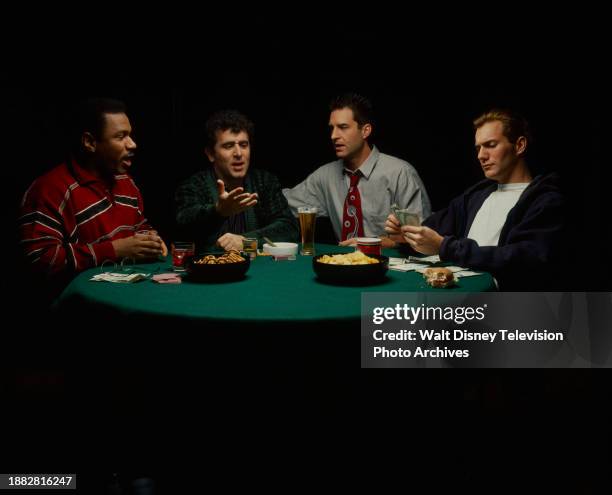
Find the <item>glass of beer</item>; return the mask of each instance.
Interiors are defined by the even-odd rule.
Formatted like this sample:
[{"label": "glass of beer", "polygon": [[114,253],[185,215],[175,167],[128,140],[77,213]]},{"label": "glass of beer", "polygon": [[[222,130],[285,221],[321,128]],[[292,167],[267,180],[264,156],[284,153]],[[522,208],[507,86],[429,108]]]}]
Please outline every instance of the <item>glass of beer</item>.
[{"label": "glass of beer", "polygon": [[300,253],[300,254],[310,256],[314,255],[314,238],[316,221],[317,207],[304,206],[306,207],[299,207],[298,211],[301,234],[302,247]]},{"label": "glass of beer", "polygon": [[256,258],[257,254],[258,241],[257,238],[244,238],[243,241],[243,250],[245,254],[248,254],[251,259],[252,259]]}]

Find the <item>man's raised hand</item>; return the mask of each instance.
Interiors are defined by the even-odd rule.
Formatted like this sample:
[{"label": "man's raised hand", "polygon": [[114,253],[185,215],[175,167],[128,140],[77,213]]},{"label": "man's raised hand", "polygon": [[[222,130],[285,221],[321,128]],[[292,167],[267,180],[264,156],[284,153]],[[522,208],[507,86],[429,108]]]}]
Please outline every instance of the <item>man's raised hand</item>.
[{"label": "man's raised hand", "polygon": [[221,180],[217,180],[218,200],[216,204],[216,211],[222,216],[226,217],[240,213],[256,205],[258,201],[258,197],[257,193],[252,193],[244,192],[244,187],[238,187],[228,192],[225,189],[225,183]]}]

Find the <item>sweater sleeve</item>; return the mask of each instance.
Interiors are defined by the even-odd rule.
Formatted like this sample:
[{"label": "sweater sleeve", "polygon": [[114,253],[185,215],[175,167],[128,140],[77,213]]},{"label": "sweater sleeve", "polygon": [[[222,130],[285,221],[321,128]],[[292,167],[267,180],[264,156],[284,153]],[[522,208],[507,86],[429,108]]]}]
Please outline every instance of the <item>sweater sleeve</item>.
[{"label": "sweater sleeve", "polygon": [[293,242],[297,241],[299,235],[299,231],[296,220],[292,214],[287,201],[282,192],[280,184],[278,180],[274,175],[268,173],[263,176],[262,184],[258,188],[258,193],[261,201],[260,218],[258,220],[259,228],[253,231],[243,234],[248,237],[256,237],[258,241],[262,241],[264,236],[268,237],[274,240],[289,242]]},{"label": "sweater sleeve", "polygon": [[79,271],[99,265],[106,259],[116,260],[116,256],[111,240],[93,244],[80,242],[75,234],[77,222],[70,210],[61,207],[66,191],[61,191],[49,186],[38,180],[33,183],[24,196],[18,221],[20,248],[35,272],[51,276]]},{"label": "sweater sleeve", "polygon": [[450,235],[460,235],[459,231],[461,227],[458,220],[458,207],[460,209],[461,197],[452,200],[448,207],[438,211],[432,214],[423,221],[422,225],[426,226],[434,230],[439,234],[443,236]]},{"label": "sweater sleeve", "polygon": [[176,214],[176,222],[183,233],[194,239],[211,236],[220,229],[225,219],[218,214],[215,208],[216,198],[215,193],[205,179],[201,174],[196,174],[188,179],[180,185],[175,194]]}]

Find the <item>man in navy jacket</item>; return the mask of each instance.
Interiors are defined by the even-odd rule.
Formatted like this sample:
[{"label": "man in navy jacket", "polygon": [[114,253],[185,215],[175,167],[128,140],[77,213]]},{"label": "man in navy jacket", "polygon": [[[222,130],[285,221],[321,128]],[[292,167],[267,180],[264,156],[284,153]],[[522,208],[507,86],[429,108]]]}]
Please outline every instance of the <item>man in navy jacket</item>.
[{"label": "man in navy jacket", "polygon": [[558,290],[556,262],[559,258],[563,225],[563,200],[556,174],[532,176],[525,160],[525,155],[530,138],[527,122],[517,114],[504,110],[491,110],[477,118],[474,123],[477,156],[486,178],[473,186],[452,201],[447,208],[428,217],[421,226],[400,226],[394,215],[390,215],[385,227],[395,241],[407,243],[417,252],[428,255],[439,254],[441,260],[492,273],[502,290]]}]

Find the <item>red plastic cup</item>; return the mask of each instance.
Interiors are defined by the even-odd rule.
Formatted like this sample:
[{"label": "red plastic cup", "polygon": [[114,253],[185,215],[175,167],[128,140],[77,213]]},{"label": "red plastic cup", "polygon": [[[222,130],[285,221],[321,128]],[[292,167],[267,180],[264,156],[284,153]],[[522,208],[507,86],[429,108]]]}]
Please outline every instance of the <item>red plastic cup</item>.
[{"label": "red plastic cup", "polygon": [[362,252],[367,255],[382,255],[382,239],[378,238],[358,237],[357,240],[357,245],[356,249]]}]

